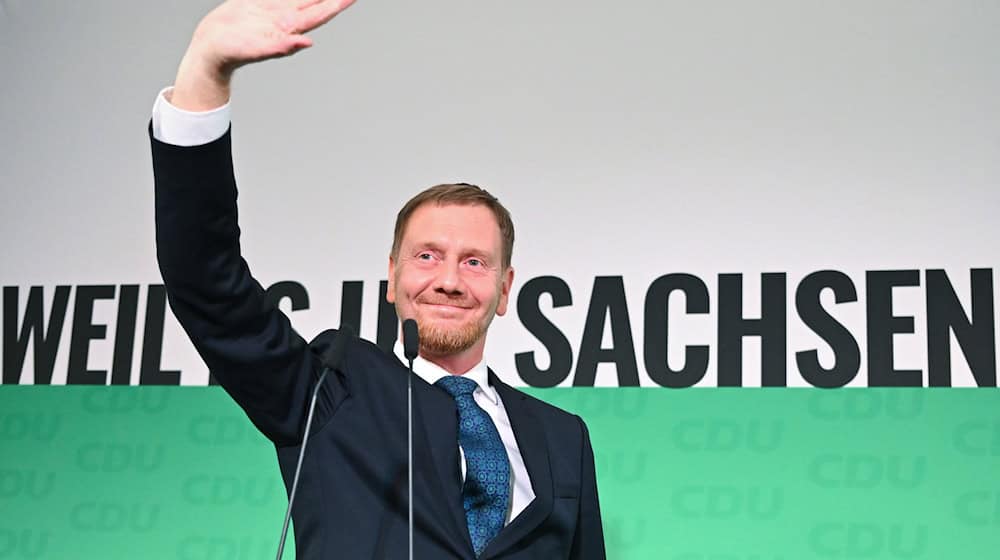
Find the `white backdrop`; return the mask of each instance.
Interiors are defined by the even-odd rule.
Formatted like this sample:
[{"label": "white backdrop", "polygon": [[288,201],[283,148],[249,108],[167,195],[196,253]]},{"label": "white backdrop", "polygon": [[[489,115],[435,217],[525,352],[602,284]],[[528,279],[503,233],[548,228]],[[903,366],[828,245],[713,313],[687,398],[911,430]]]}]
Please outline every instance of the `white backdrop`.
[{"label": "white backdrop", "polygon": [[[786,272],[788,385],[806,385],[797,370],[794,352],[815,349],[829,367],[833,352],[795,313],[795,288],[805,275],[823,269],[841,270],[853,280],[859,301],[835,305],[827,292],[823,304],[850,331],[860,347],[861,368],[851,385],[866,385],[866,270],[919,270],[920,285],[894,289],[893,314],[913,317],[914,332],[894,336],[895,368],[920,370],[927,384],[926,269],[944,269],[968,315],[971,305],[970,270],[995,268],[1000,204],[1000,3],[892,0],[834,3],[814,1],[686,2],[667,0],[503,2],[362,0],[314,36],[316,46],[289,59],[242,69],[234,85],[234,133],[244,253],[263,285],[293,279],[309,289],[310,309],[292,312],[293,323],[306,338],[339,322],[341,281],[365,281],[362,336],[375,337],[377,282],[384,278],[394,212],[416,191],[439,182],[470,181],[490,189],[511,209],[517,228],[515,294],[527,279],[554,274],[570,286],[574,303],[555,310],[543,295],[541,310],[567,337],[577,357],[595,276],[623,276],[640,382],[652,386],[643,364],[644,298],[650,284],[665,273],[691,273],[707,284],[709,314],[685,316],[681,295],[671,296],[669,362],[679,369],[686,344],[710,345],[709,369],[699,385],[716,386],[718,274],[743,273],[745,317],[759,317],[761,273]],[[69,2],[0,0],[0,251],[0,286],[19,287],[19,296],[2,301],[19,332],[30,286],[42,286],[47,303],[58,285],[141,285],[132,380],[138,382],[146,286],[160,282],[153,247],[152,177],[146,127],[155,93],[170,83],[193,27],[213,2]],[[513,354],[535,350],[540,367],[547,364],[546,348],[519,321],[515,306],[492,327],[487,359],[505,380],[521,386]],[[205,384],[207,372],[173,318],[167,317],[162,352],[162,369],[180,371],[183,384]],[[119,299],[97,300],[91,322],[108,326],[89,343],[89,369],[110,370]],[[51,380],[65,383],[75,299],[71,296]],[[761,384],[759,338],[744,342],[743,385]],[[976,384],[962,352],[952,340],[953,384]],[[35,380],[31,342],[19,373],[4,371],[24,384]],[[997,286],[976,294],[990,303],[995,361]],[[602,364],[595,384],[618,385],[615,366]],[[11,354],[14,335],[4,322],[4,353]]]}]

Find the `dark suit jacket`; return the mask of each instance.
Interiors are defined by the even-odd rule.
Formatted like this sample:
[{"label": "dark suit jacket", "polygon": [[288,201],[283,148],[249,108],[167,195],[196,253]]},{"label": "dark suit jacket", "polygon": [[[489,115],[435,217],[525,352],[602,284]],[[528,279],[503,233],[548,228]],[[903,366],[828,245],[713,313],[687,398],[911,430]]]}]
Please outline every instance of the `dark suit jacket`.
[{"label": "dark suit jacket", "polygon": [[[157,255],[172,310],[216,378],[265,436],[274,443],[286,487],[290,487],[304,427],[310,392],[320,370],[319,357],[339,333],[327,330],[308,344],[292,329],[286,316],[267,301],[241,256],[230,135],[206,145],[186,148],[164,144],[151,138],[155,184]],[[325,380],[318,402],[293,514],[298,559],[405,559],[407,547],[406,367],[368,341],[350,340],[342,364]],[[592,450],[583,420],[503,384],[491,371],[490,380],[504,401],[536,497],[483,551],[484,559],[604,559],[605,553]],[[414,558],[430,560],[475,558],[462,506],[455,403],[451,396],[414,375]]]}]

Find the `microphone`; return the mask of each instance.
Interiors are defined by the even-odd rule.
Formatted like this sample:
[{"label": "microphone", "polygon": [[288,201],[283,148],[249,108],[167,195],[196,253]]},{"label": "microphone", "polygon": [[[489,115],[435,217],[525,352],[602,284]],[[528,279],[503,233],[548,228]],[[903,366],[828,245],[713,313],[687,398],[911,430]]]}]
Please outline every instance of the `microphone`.
[{"label": "microphone", "polygon": [[320,358],[320,362],[324,367],[314,387],[308,411],[306,424],[291,490],[289,494],[289,501],[284,520],[279,546],[277,551],[276,560],[281,559],[287,535],[291,514],[311,425],[319,391],[327,374],[338,367],[343,358],[347,344],[355,335],[353,329],[348,325],[342,325],[332,345]]},{"label": "microphone", "polygon": [[408,540],[409,560],[413,560],[413,447],[412,424],[412,390],[413,362],[419,353],[419,335],[417,323],[412,319],[407,319],[402,323],[404,355],[409,363],[409,372],[407,378],[407,406],[408,410],[407,417],[408,447]]},{"label": "microphone", "polygon": [[419,350],[419,337],[418,326],[415,320],[411,319],[407,319],[402,323],[403,336],[404,356],[411,362],[418,356]]}]

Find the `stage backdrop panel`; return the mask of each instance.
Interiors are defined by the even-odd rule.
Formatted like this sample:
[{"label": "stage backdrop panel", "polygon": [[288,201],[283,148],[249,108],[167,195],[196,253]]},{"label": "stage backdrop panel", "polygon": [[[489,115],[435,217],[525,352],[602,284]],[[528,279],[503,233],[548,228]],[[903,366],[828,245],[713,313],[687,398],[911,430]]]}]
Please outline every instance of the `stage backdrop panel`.
[{"label": "stage backdrop panel", "polygon": [[[686,391],[593,388],[530,390],[534,395],[586,417],[593,442],[609,560],[724,560],[993,558],[1000,544],[1000,397],[995,391],[883,389],[829,391],[797,389]],[[0,396],[0,559],[9,560],[80,558],[147,558],[187,560],[241,560],[273,557],[287,500],[272,448],[220,388],[68,388],[6,387]]]}]

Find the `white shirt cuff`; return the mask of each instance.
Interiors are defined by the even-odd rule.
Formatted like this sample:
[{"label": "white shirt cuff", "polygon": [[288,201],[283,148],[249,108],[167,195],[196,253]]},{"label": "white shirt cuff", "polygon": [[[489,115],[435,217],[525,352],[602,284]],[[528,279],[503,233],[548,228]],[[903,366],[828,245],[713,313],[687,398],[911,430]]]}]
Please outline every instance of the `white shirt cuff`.
[{"label": "white shirt cuff", "polygon": [[230,126],[231,116],[230,102],[218,108],[202,112],[185,111],[174,106],[166,99],[174,87],[163,88],[157,97],[152,110],[152,126],[154,138],[162,142],[178,146],[195,146],[209,143],[223,136]]}]

